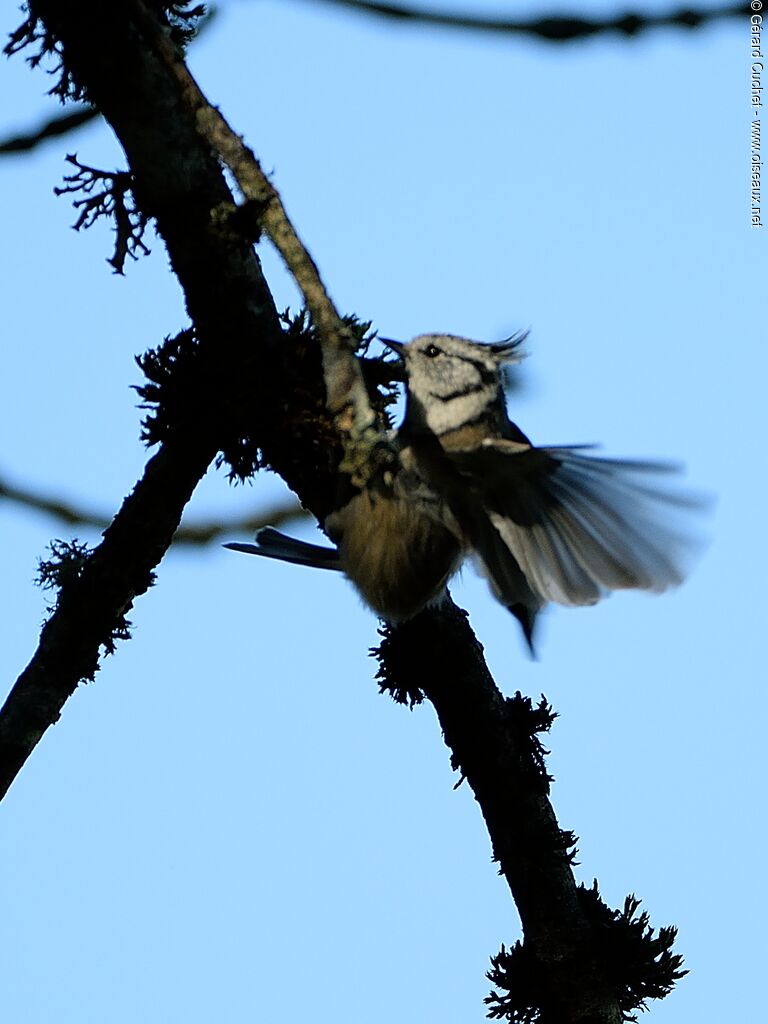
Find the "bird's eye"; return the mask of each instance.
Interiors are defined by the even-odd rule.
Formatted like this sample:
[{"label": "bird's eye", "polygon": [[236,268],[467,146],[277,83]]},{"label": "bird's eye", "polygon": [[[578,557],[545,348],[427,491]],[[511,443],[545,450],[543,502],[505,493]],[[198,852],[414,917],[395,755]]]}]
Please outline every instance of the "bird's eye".
[{"label": "bird's eye", "polygon": [[435,345],[431,344],[424,350],[424,354],[429,358],[434,358],[442,354],[442,350]]}]

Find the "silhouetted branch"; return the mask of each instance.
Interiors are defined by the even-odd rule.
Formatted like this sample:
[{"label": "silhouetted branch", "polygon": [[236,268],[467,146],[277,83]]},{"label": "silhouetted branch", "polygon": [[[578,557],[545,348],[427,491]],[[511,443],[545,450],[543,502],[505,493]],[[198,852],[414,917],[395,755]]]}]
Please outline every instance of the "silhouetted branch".
[{"label": "silhouetted branch", "polygon": [[282,334],[277,312],[251,248],[238,235],[211,221],[210,211],[233,202],[218,161],[196,129],[193,113],[176,99],[179,90],[129,16],[126,3],[62,5],[54,1],[35,3],[27,21],[12,37],[16,50],[26,41],[61,60],[60,87],[78,92],[87,81],[89,97],[113,126],[128,155],[131,172],[142,181],[142,207],[155,217],[186,295],[187,308],[198,325],[201,345],[208,351],[217,374],[210,383],[221,395],[220,401],[200,410],[196,418],[172,430],[95,550],[87,555],[83,567],[61,590],[57,607],[44,627],[36,654],[15,684],[0,714],[0,794],[4,793],[46,729],[57,720],[66,701],[81,679],[92,677],[98,666],[100,648],[109,649],[115,630],[136,597],[152,583],[152,573],[170,545],[187,501],[219,450],[219,408],[239,401],[258,423],[259,409],[271,406],[264,385],[271,373],[270,347]]},{"label": "silhouetted branch", "polygon": [[494,991],[488,998],[489,1016],[520,1024],[568,1024],[572,1022],[617,1022],[626,1020],[650,998],[663,998],[684,973],[680,956],[669,952],[676,932],[665,927],[655,936],[646,913],[637,916],[639,901],[628,896],[623,912],[610,910],[600,898],[596,881],[590,890],[576,884],[572,868],[577,839],[571,831],[561,829],[549,798],[551,781],[540,736],[548,732],[556,716],[543,697],[537,705],[519,693],[506,699],[495,685],[464,612],[448,600],[438,608],[430,608],[402,625],[382,629],[383,641],[374,653],[380,664],[378,676],[382,690],[389,692],[397,702],[414,705],[426,698],[435,706],[453,767],[471,785],[492,840],[494,858],[513,895],[523,924],[524,941],[494,957],[489,978],[504,994]]},{"label": "silhouetted branch", "polygon": [[[361,453],[346,451],[350,471],[360,470],[367,464],[368,444],[376,443],[378,434],[375,415],[370,405],[362,373],[355,357],[356,339],[335,308],[321,279],[315,262],[301,241],[287,214],[277,191],[266,176],[254,154],[231,128],[218,108],[210,104],[200,90],[178,50],[167,35],[161,32],[157,21],[141,3],[136,3],[135,12],[142,30],[151,41],[169,74],[173,77],[187,104],[195,116],[198,128],[231,171],[244,197],[252,207],[253,217],[268,235],[279,252],[301,291],[321,342],[328,409],[334,417],[348,448],[355,448],[362,441]],[[242,223],[243,211],[223,207],[222,214],[236,214]]]},{"label": "silhouetted branch", "polygon": [[[280,525],[292,520],[306,517],[307,513],[294,501],[283,501],[250,516],[227,520],[213,520],[187,523],[182,522],[173,536],[173,544],[207,545],[226,535],[250,535],[266,525]],[[0,478],[0,499],[47,515],[69,526],[80,526],[102,531],[107,529],[112,518],[62,500],[46,496],[38,492],[12,485]]]},{"label": "silhouetted branch", "polygon": [[[670,951],[676,937],[676,928],[660,928],[657,935],[650,926],[647,912],[637,913],[641,902],[632,895],[626,897],[622,910],[612,910],[603,904],[595,881],[590,889],[581,884],[576,891],[577,900],[592,929],[595,955],[604,966],[606,980],[616,995],[624,1021],[637,1022],[636,1010],[647,1010],[647,1000],[664,998],[688,972],[682,969],[683,957]],[[493,957],[488,979],[503,992],[492,991],[485,1000],[490,1018],[523,1024],[544,1019],[539,1010],[550,1002],[550,976],[537,961],[532,944],[518,942],[509,950],[503,944],[499,954]],[[555,1006],[549,1014],[556,1021],[564,1018]]]},{"label": "silhouetted branch", "polygon": [[35,148],[48,139],[63,135],[73,131],[91,122],[99,117],[99,112],[92,107],[83,106],[71,111],[48,120],[38,127],[8,138],[0,143],[0,156],[29,151]]},{"label": "silhouetted branch", "polygon": [[[126,615],[136,598],[152,585],[155,568],[170,545],[184,506],[215,455],[215,445],[198,437],[191,444],[188,438],[164,447],[149,461],[143,476],[106,532],[103,541],[94,551],[82,550],[72,571],[63,576],[55,608],[44,626],[36,653],[17,681],[0,712],[0,796],[4,794],[46,729],[57,721],[65,702],[82,679],[92,679],[99,667],[100,650],[113,651],[116,639],[128,636]],[[59,555],[72,566],[72,552],[60,551]]]},{"label": "silhouetted branch", "polygon": [[486,16],[412,7],[406,4],[369,2],[369,0],[324,0],[324,2],[349,9],[361,14],[371,15],[406,24],[438,26],[456,29],[529,36],[556,43],[570,42],[600,34],[616,33],[631,37],[652,28],[668,27],[697,28],[709,22],[748,14],[750,9],[746,3],[728,4],[718,8],[698,8],[682,7],[665,14],[629,12],[606,18],[590,18],[579,15],[554,14],[520,19]]}]

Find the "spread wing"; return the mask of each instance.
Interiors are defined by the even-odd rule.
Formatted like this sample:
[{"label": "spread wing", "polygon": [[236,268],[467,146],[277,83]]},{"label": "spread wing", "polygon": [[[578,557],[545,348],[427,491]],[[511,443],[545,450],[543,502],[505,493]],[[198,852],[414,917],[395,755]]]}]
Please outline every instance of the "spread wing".
[{"label": "spread wing", "polygon": [[504,586],[510,571],[478,527],[478,552],[493,583],[507,603],[523,600],[534,613],[547,600],[566,605],[590,605],[610,591],[631,588],[660,592],[681,582],[695,546],[680,525],[680,514],[702,505],[701,500],[677,493],[668,481],[678,468],[668,463],[600,458],[574,447],[537,448],[514,441],[488,439],[476,447],[449,453],[463,483],[472,490],[474,507],[480,506],[523,575],[538,604],[534,605],[517,589]]}]

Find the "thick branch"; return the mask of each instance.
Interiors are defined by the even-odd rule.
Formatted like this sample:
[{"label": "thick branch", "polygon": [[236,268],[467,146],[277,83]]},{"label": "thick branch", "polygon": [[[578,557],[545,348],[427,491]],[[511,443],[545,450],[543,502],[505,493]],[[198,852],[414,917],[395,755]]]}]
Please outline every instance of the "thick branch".
[{"label": "thick branch", "polygon": [[[56,718],[80,679],[96,670],[99,650],[135,597],[148,586],[148,570],[159,563],[172,538],[185,501],[222,444],[223,422],[233,406],[243,407],[266,458],[322,522],[334,504],[337,490],[338,442],[324,421],[310,352],[291,362],[277,312],[249,240],[220,212],[236,209],[218,160],[198,126],[199,92],[184,88],[179,56],[138,1],[103,5],[93,0],[71,6],[40,0],[30,8],[61,47],[68,77],[87,87],[88,97],[112,126],[126,153],[140,208],[155,220],[182,288],[206,367],[210,402],[192,404],[193,415],[174,429],[173,444],[163,447],[121,512],[118,526],[85,564],[81,583],[62,590],[59,605],[46,627],[37,651],[0,712],[0,737],[7,746],[0,787],[2,795],[44,731]],[[158,505],[158,521],[153,520],[150,480],[161,492],[165,475],[176,499],[171,512]],[[89,621],[90,592],[104,611],[82,635],[78,628]],[[170,451],[190,470],[183,487],[174,487],[177,472]],[[142,568],[137,577],[118,568],[122,556]],[[281,400],[284,393],[294,394],[293,407]],[[296,381],[297,365],[310,377]]]},{"label": "thick branch", "polygon": [[353,443],[375,429],[375,418],[369,402],[361,371],[356,359],[354,338],[342,321],[326,290],[314,261],[302,242],[288,216],[278,193],[264,173],[256,157],[229,125],[219,110],[207,101],[167,32],[161,32],[157,21],[140,0],[134,0],[137,21],[157,52],[167,71],[174,79],[185,104],[194,115],[200,132],[232,172],[245,198],[255,204],[259,224],[270,237],[302,292],[321,341],[328,407],[344,434],[350,433]]},{"label": "thick branch", "polygon": [[[125,3],[61,5],[51,0],[34,5],[34,14],[44,18],[47,29],[60,40],[68,66],[88,87],[89,97],[111,123],[127,153],[143,209],[155,217],[181,285],[202,346],[209,350],[223,395],[248,391],[257,417],[263,375],[269,371],[269,356],[280,333],[278,316],[255,256],[247,242],[216,224],[210,212],[233,201],[219,165],[178,96],[177,85],[128,17]],[[58,718],[61,708],[80,680],[95,672],[99,651],[134,600],[149,585],[151,569],[158,564],[170,544],[184,506],[218,450],[215,408],[206,416],[201,412],[196,423],[183,425],[173,442],[161,448],[101,544],[84,566],[80,579],[62,589],[58,607],[46,626],[34,657],[15,685],[0,715],[0,794],[4,793],[45,729]],[[312,499],[322,504],[322,496],[315,491]]]},{"label": "thick branch", "polygon": [[[100,116],[99,111],[92,107],[83,106],[51,118],[39,126],[0,141],[0,156],[23,152],[36,148],[47,140],[65,134],[69,134]],[[198,19],[195,28],[195,40],[197,40],[216,19],[219,12],[213,5],[208,4],[204,16]]]},{"label": "thick branch", "polygon": [[57,609],[43,628],[37,652],[16,683],[0,713],[0,799],[47,728],[58,720],[62,707],[81,679],[92,678],[97,670],[99,649],[110,647],[117,626],[122,623],[135,598],[152,585],[152,572],[169,546],[184,507],[217,451],[213,445],[203,437],[189,437],[164,447],[150,460],[143,476],[105,534],[103,542],[87,560],[79,577],[60,591]]},{"label": "thick branch", "polygon": [[434,704],[454,766],[468,780],[486,822],[494,853],[520,913],[525,940],[546,980],[541,1024],[620,1024],[622,1017],[616,995],[595,955],[591,925],[579,900],[570,861],[573,837],[559,828],[549,797],[549,781],[530,725],[525,722],[524,702],[505,699],[494,683],[465,614],[449,601],[435,609],[428,609],[409,622],[389,632],[379,651],[383,687],[414,698],[421,692]]}]

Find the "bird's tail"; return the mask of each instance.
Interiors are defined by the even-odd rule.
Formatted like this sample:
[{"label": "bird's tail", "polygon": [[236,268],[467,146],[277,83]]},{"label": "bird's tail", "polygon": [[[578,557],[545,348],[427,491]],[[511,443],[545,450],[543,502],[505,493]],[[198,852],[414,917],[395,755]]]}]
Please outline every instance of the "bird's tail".
[{"label": "bird's tail", "polygon": [[271,527],[265,527],[258,531],[253,544],[239,543],[228,543],[223,546],[229,549],[285,561],[290,563],[334,570],[341,570],[338,549],[312,544],[290,537]]}]

